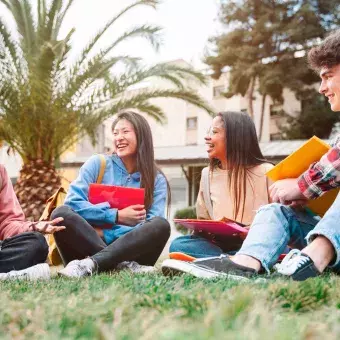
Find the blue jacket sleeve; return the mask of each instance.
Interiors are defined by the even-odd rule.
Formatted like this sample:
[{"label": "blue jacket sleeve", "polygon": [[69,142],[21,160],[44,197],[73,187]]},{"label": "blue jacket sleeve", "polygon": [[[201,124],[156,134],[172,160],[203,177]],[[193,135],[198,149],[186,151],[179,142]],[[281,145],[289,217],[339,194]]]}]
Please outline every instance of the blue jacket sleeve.
[{"label": "blue jacket sleeve", "polygon": [[91,156],[81,168],[77,179],[71,183],[67,196],[65,200],[65,205],[69,206],[72,209],[90,223],[99,225],[104,224],[114,224],[116,220],[117,209],[111,209],[108,202],[97,204],[90,203],[88,199],[89,185],[92,183],[96,183],[100,168],[100,160],[98,156]]}]

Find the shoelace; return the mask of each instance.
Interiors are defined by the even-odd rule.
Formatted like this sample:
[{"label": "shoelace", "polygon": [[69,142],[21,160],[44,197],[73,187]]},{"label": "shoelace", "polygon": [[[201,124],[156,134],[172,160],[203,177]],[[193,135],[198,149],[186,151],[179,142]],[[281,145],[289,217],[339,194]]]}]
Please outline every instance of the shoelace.
[{"label": "shoelace", "polygon": [[305,264],[309,261],[309,257],[301,255],[301,252],[300,254],[295,256],[296,257],[291,258],[289,262],[285,264],[285,266],[277,270],[282,274],[291,275],[292,273],[299,269]]},{"label": "shoelace", "polygon": [[275,268],[277,271],[286,269],[286,268],[290,267],[290,261],[295,257],[301,254],[301,251],[297,249],[292,249],[285,257],[282,261],[281,263],[276,265]]}]

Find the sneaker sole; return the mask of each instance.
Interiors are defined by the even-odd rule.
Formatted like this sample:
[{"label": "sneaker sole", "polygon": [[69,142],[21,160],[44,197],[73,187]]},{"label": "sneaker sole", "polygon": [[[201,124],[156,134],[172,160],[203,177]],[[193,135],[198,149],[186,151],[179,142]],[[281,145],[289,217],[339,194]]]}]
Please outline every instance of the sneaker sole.
[{"label": "sneaker sole", "polygon": [[169,259],[171,260],[165,260],[162,265],[162,273],[166,276],[174,276],[182,274],[189,274],[194,276],[198,278],[209,279],[218,278],[222,278],[239,281],[249,282],[249,279],[238,275],[219,272],[200,267],[192,263]]}]

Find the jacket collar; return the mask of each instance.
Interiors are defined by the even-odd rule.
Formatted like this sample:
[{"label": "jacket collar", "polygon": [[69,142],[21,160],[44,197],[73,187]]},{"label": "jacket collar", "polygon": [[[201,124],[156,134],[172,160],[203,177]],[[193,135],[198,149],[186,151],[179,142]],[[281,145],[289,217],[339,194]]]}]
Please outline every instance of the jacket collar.
[{"label": "jacket collar", "polygon": [[120,158],[115,154],[113,154],[111,158],[114,163],[121,169],[122,173],[126,176],[130,176],[133,180],[140,181],[141,176],[140,173],[141,172],[135,172],[131,174],[128,173],[127,169],[126,169],[124,164]]}]

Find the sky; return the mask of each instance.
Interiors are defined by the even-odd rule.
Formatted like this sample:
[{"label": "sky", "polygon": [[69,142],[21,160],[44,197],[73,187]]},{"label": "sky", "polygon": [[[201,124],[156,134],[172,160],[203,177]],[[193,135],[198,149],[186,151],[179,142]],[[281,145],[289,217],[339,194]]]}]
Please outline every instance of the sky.
[{"label": "sky", "polygon": [[[217,12],[218,8],[218,0],[163,0],[161,4],[157,10],[144,7],[137,7],[119,20],[102,38],[98,43],[99,48],[107,45],[116,37],[125,30],[141,24],[153,24],[163,27],[163,43],[158,53],[153,50],[148,43],[141,39],[130,40],[116,50],[115,54],[127,54],[142,57],[149,63],[172,60],[181,58],[192,63],[197,67],[203,67],[202,61],[207,47],[207,40],[218,32]],[[65,36],[70,29],[74,27],[76,31],[73,37],[73,44],[75,55],[80,52],[89,40],[104,24],[124,7],[133,2],[129,0],[76,0],[65,19],[61,33],[61,37]],[[10,18],[1,4],[0,13],[6,19]],[[37,0],[32,0],[33,5]]]}]

